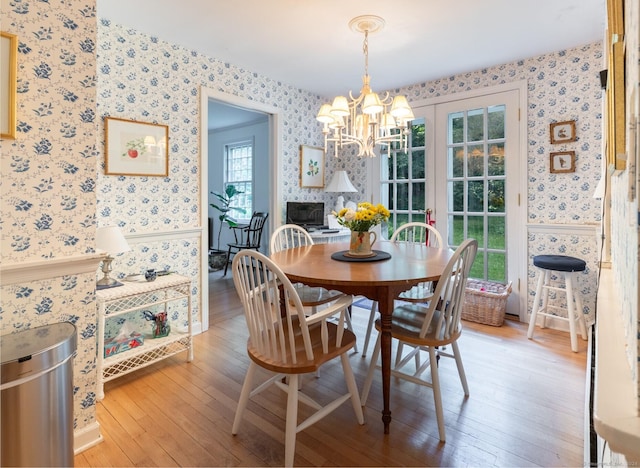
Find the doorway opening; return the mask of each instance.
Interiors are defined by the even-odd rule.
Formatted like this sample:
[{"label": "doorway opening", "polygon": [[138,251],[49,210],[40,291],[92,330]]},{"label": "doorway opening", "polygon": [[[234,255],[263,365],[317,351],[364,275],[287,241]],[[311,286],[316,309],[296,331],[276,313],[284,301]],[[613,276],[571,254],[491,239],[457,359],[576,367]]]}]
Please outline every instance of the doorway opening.
[{"label": "doorway opening", "polygon": [[[219,312],[224,313],[224,305],[215,303],[212,297],[218,280],[221,287],[231,278],[224,278],[223,270],[211,272],[209,268],[208,253],[212,243],[219,244],[224,250],[233,237],[232,233],[227,229],[222,229],[221,239],[216,239],[219,229],[219,212],[210,206],[212,191],[224,192],[226,164],[224,156],[224,148],[232,142],[249,139],[254,142],[255,152],[252,163],[251,172],[262,176],[253,178],[252,196],[254,201],[251,209],[273,213],[273,226],[280,221],[276,211],[277,201],[281,198],[278,180],[280,133],[280,117],[276,108],[240,97],[216,91],[203,87],[201,91],[201,207],[201,272],[201,318],[203,331],[208,329],[211,317]],[[268,226],[265,232],[271,231]]]}]

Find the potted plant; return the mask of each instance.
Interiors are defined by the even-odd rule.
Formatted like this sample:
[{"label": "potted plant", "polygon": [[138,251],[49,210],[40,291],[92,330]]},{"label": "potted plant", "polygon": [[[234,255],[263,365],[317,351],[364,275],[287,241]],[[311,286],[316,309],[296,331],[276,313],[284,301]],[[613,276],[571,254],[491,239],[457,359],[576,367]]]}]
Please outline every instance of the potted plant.
[{"label": "potted plant", "polygon": [[228,185],[223,193],[212,191],[211,193],[216,199],[218,203],[210,203],[210,206],[219,211],[220,215],[218,217],[220,223],[217,234],[216,249],[209,251],[209,264],[212,270],[216,271],[222,269],[225,265],[227,261],[227,251],[220,249],[220,245],[222,228],[225,223],[232,228],[239,224],[228,214],[232,210],[236,210],[244,214],[246,210],[239,207],[232,206],[233,201],[236,196],[245,192],[237,190],[234,185]]}]

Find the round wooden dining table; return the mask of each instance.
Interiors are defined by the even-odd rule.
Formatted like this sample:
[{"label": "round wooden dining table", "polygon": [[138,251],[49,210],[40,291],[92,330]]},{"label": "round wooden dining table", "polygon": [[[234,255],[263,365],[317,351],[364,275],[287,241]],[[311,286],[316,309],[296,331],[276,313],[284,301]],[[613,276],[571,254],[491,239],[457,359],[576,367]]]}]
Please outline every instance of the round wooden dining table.
[{"label": "round wooden dining table", "polygon": [[372,300],[377,301],[381,318],[381,360],[383,387],[383,405],[382,418],[384,425],[384,433],[388,435],[391,416],[389,405],[391,368],[391,318],[394,307],[394,302],[402,292],[421,282],[438,280],[453,252],[448,249],[441,249],[418,244],[403,242],[377,241],[372,248],[378,255],[369,259],[351,259],[337,254],[342,260],[332,259],[332,254],[348,251],[349,243],[340,243],[318,244],[287,249],[270,255],[271,259],[279,266],[291,281],[340,291],[355,296],[364,296]]}]

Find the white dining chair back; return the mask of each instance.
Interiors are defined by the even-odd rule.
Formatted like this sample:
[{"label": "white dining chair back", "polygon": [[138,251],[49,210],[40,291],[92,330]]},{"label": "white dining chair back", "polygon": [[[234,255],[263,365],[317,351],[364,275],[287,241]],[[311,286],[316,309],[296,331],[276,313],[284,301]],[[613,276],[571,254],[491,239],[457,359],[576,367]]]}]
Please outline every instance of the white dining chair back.
[{"label": "white dining chair back", "polygon": [[[391,319],[391,336],[401,343],[409,345],[413,348],[412,352],[395,363],[391,375],[429,387],[433,389],[440,440],[445,442],[445,429],[438,369],[438,361],[441,356],[455,359],[459,375],[465,396],[470,395],[457,341],[462,331],[461,318],[467,279],[477,252],[477,240],[468,238],[456,250],[443,271],[433,293],[432,298],[427,305],[404,303],[395,307]],[[370,390],[380,351],[381,336],[379,332],[363,389],[361,400],[365,405]],[[427,351],[430,358],[417,368],[404,369],[420,351]],[[423,378],[422,374],[430,368],[431,379]],[[374,324],[380,333],[381,327],[379,319]],[[451,345],[451,354],[442,348]]]},{"label": "white dining chair back", "polygon": [[[270,252],[273,253],[292,248],[310,245],[314,245],[313,239],[307,231],[299,225],[293,224],[286,224],[277,228],[270,237]],[[310,313],[316,313],[319,307],[329,303],[345,294],[338,291],[319,287],[312,287],[298,283],[294,285],[301,300],[304,306],[310,308]],[[347,328],[353,332],[350,310],[346,317]],[[353,351],[358,352],[357,344]]]},{"label": "white dining chair back", "polygon": [[[425,244],[432,247],[443,248],[442,236],[432,225],[421,222],[409,222],[397,228],[392,235],[390,241],[395,242],[407,242]],[[432,282],[423,282],[402,293],[398,299],[410,302],[421,303],[427,302],[430,298],[432,294],[433,288]],[[370,310],[367,328],[365,334],[365,340],[362,353],[362,358],[366,357],[368,347],[378,306],[377,302],[373,300]],[[401,354],[402,346],[399,344],[398,354]]]},{"label": "white dining chair back", "polygon": [[443,247],[442,235],[432,225],[421,222],[410,222],[398,227],[394,232],[390,240],[398,242],[400,241],[404,242],[423,243],[432,247]]},{"label": "white dining chair back", "polygon": [[[242,304],[249,333],[247,349],[250,359],[249,366],[242,388],[231,434],[237,434],[248,400],[273,384],[287,393],[284,466],[293,466],[296,434],[326,416],[350,398],[359,425],[365,423],[356,383],[347,354],[355,345],[356,336],[344,327],[346,311],[352,300],[350,296],[343,296],[315,314],[307,316],[295,289],[287,277],[276,264],[258,251],[244,250],[236,254],[232,263],[233,281]],[[325,406],[321,405],[299,390],[298,379],[301,374],[315,372],[322,364],[340,357],[348,393],[339,396]],[[304,403],[314,409],[314,413],[298,424],[298,402]],[[269,380],[254,386],[253,381],[258,367],[274,374]],[[337,318],[337,324],[328,319]]]},{"label": "white dining chair back", "polygon": [[302,246],[313,245],[314,241],[310,235],[305,229],[298,225],[292,224],[286,224],[275,229],[270,239],[270,252],[272,253],[279,252],[286,249]]}]

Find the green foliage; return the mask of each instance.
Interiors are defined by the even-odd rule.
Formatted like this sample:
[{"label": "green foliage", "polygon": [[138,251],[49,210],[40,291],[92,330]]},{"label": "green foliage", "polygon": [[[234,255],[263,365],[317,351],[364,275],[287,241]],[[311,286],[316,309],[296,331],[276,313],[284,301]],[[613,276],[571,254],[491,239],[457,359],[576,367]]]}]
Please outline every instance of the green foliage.
[{"label": "green foliage", "polygon": [[236,207],[231,205],[235,196],[245,193],[241,191],[237,190],[234,185],[227,185],[224,193],[214,191],[210,192],[217,199],[217,203],[210,203],[210,206],[219,211],[221,213],[218,217],[220,224],[218,231],[216,247],[220,251],[220,241],[223,224],[225,223],[231,227],[237,226],[237,222],[229,215],[230,211],[235,210],[245,214],[246,210],[240,207]]}]

